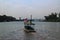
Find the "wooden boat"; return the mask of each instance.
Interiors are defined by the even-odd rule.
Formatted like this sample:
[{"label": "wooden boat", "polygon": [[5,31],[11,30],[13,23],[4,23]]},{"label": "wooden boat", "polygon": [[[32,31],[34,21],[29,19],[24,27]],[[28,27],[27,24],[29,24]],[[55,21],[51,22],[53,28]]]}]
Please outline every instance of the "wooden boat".
[{"label": "wooden boat", "polygon": [[35,33],[37,31],[33,30],[35,29],[30,26],[25,26],[25,27],[24,31],[28,33],[34,32]]},{"label": "wooden boat", "polygon": [[31,20],[29,22],[26,18],[25,21],[24,25],[25,23],[24,27],[24,31],[29,33],[34,32],[36,32],[34,28],[31,26],[36,24],[32,23],[32,14],[31,16]]}]

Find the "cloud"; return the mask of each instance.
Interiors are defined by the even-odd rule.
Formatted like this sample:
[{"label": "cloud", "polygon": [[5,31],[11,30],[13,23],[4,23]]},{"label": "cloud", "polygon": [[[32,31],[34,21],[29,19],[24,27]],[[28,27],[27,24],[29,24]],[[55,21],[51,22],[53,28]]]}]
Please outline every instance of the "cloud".
[{"label": "cloud", "polygon": [[33,18],[42,18],[46,15],[50,14],[52,12],[60,12],[60,1],[58,0],[0,0],[0,14],[4,14],[9,15],[16,17],[16,18],[21,17],[23,18],[28,17],[32,14],[33,16]]}]

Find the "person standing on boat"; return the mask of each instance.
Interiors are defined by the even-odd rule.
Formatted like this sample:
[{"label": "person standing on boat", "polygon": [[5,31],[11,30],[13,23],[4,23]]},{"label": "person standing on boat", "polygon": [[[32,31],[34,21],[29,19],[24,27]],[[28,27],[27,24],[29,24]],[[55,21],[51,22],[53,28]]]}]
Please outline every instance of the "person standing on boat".
[{"label": "person standing on boat", "polygon": [[24,20],[24,25],[26,26],[31,24],[31,23],[26,17]]},{"label": "person standing on boat", "polygon": [[33,30],[33,29],[30,24],[31,24],[29,20],[27,19],[28,18],[24,19],[24,25],[25,29],[32,30]]},{"label": "person standing on boat", "polygon": [[28,24],[28,19],[26,17],[24,20],[24,25],[27,26]]}]

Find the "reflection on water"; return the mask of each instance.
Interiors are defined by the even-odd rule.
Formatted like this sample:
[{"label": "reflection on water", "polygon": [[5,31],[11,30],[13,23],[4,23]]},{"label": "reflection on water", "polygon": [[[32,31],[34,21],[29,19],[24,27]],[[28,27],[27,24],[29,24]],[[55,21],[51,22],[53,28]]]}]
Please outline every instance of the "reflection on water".
[{"label": "reflection on water", "polygon": [[4,23],[0,23],[0,40],[60,40],[60,23],[58,22],[34,22],[36,25],[34,27],[36,31],[36,33],[34,34],[32,34],[24,32],[24,28],[23,30],[24,26],[23,22],[4,22],[6,23],[2,22]]}]

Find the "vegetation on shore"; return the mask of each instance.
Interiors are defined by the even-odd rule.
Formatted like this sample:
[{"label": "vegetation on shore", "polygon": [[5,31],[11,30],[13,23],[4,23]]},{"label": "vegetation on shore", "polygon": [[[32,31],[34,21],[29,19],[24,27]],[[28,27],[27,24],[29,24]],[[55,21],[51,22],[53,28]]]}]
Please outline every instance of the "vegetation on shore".
[{"label": "vegetation on shore", "polygon": [[[32,21],[37,21],[35,20],[42,22],[40,21],[45,22],[60,22],[60,13],[51,13],[51,14],[47,16],[43,16],[45,17],[45,20],[36,19],[32,19]],[[15,17],[3,15],[0,15],[0,22],[5,22],[16,21],[24,21],[24,19],[16,19]],[[29,18],[29,20],[30,20],[30,19]]]},{"label": "vegetation on shore", "polygon": [[47,16],[43,16],[45,17],[45,21],[50,22],[60,22],[60,13],[51,13],[51,14]]},{"label": "vegetation on shore", "polygon": [[1,15],[0,16],[0,22],[7,22],[12,21],[16,21],[16,18],[11,16]]}]

